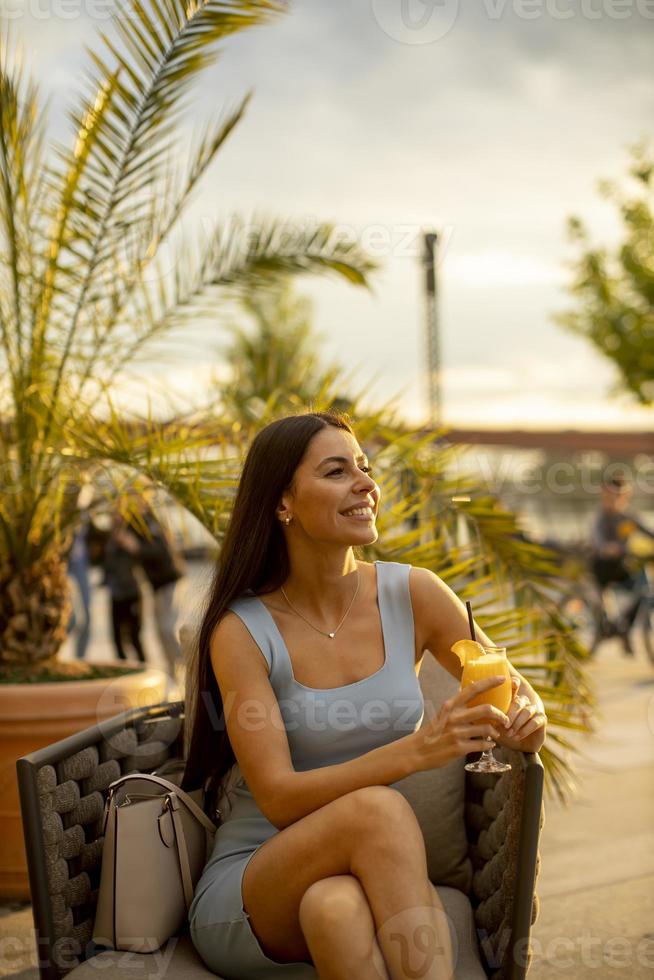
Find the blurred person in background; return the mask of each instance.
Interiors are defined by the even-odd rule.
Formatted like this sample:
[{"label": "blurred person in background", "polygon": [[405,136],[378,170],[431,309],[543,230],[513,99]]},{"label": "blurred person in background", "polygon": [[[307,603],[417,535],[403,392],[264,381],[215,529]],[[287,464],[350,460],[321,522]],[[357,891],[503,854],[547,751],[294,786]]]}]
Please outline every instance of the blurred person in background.
[{"label": "blurred person in background", "polygon": [[170,536],[151,510],[147,506],[142,514],[148,534],[140,536],[139,560],[153,591],[156,631],[166,659],[169,674],[174,677],[176,666],[181,663],[181,649],[178,637],[178,623],[181,599],[185,583],[184,577],[186,569],[182,557],[176,549]]},{"label": "blurred person in background", "polygon": [[635,568],[631,560],[635,550],[632,546],[635,537],[645,537],[654,542],[654,532],[647,528],[629,509],[632,492],[632,485],[624,474],[616,474],[605,479],[601,491],[601,505],[594,522],[591,541],[592,554],[591,569],[602,598],[607,587],[615,586],[633,595],[633,599],[615,624],[617,634],[622,641],[625,653],[634,655],[629,633],[638,609],[640,598],[638,593],[643,577],[642,569]]},{"label": "blurred person in background", "polygon": [[128,659],[125,647],[126,642],[132,648],[139,661],[146,662],[141,640],[142,616],[142,594],[135,571],[137,565],[133,536],[123,516],[116,510],[113,515],[111,529],[104,551],[104,564],[105,583],[110,591],[111,603],[112,633],[117,656],[122,660]]},{"label": "blurred person in background", "polygon": [[88,512],[83,511],[80,525],[75,534],[68,560],[68,575],[76,584],[76,589],[73,596],[73,606],[68,627],[68,633],[75,632],[75,657],[81,660],[85,658],[90,636],[91,620],[91,591],[89,575],[90,560],[88,542],[90,519]]},{"label": "blurred person in background", "polygon": [[154,616],[157,635],[166,660],[167,670],[171,677],[175,677],[175,669],[181,662],[181,649],[178,637],[178,622],[181,599],[184,586],[185,564],[170,537],[149,506],[143,502],[141,509],[139,526],[134,522],[127,528],[122,539],[124,545],[143,570],[152,588],[154,604]]}]

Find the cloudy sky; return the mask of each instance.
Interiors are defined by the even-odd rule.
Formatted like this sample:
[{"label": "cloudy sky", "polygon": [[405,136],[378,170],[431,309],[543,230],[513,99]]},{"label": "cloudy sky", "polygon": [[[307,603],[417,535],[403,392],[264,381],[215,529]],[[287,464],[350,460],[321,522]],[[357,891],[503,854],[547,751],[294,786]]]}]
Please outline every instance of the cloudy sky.
[{"label": "cloudy sky", "polygon": [[[383,264],[370,295],[332,280],[302,282],[301,290],[314,298],[316,327],[324,337],[324,356],[357,371],[361,382],[374,378],[379,398],[401,393],[406,414],[418,418],[425,410],[422,278],[419,266],[420,229],[433,228],[442,234],[439,274],[445,420],[451,424],[651,428],[651,414],[637,410],[627,399],[607,399],[613,371],[583,343],[554,325],[551,314],[566,307],[566,216],[582,215],[598,240],[614,241],[618,230],[612,209],[597,196],[597,180],[624,173],[630,144],[652,134],[654,1],[644,0],[295,0],[289,13],[272,24],[230,39],[218,64],[203,76],[185,125],[189,139],[194,125],[253,88],[255,95],[246,116],[207,177],[189,220],[202,224],[236,211],[320,218],[355,227],[375,249]],[[109,0],[0,0],[50,103],[51,132],[62,140],[67,134],[64,106],[81,84],[85,43],[92,43]],[[168,377],[182,394],[199,391],[208,371],[208,353],[196,346]]]}]

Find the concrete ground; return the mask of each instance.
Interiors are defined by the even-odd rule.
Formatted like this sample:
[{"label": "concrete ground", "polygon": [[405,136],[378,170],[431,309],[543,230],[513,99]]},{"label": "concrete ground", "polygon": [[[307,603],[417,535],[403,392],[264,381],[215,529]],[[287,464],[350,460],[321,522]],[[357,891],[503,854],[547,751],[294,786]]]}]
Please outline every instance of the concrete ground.
[{"label": "concrete ground", "polygon": [[[546,805],[546,821],[541,841],[542,868],[538,884],[541,907],[539,919],[533,931],[534,960],[529,980],[596,980],[640,980],[654,976],[654,669],[639,650],[633,660],[623,657],[616,646],[606,643],[589,669],[596,685],[599,705],[597,734],[577,737],[579,788],[566,806],[550,799]],[[16,903],[0,904],[0,976],[18,980],[37,980],[30,907]],[[146,629],[146,641],[155,642],[150,628]],[[107,646],[95,648],[106,654]]]},{"label": "concrete ground", "polygon": [[533,930],[534,961],[529,980],[601,978],[605,980],[637,980],[654,977],[654,669],[639,651],[634,659],[623,657],[616,644],[604,644],[591,667],[591,676],[596,684],[600,709],[595,736],[576,739],[582,753],[577,759],[579,786],[569,806],[548,800],[541,844],[542,868],[537,889],[541,902],[540,916]]}]

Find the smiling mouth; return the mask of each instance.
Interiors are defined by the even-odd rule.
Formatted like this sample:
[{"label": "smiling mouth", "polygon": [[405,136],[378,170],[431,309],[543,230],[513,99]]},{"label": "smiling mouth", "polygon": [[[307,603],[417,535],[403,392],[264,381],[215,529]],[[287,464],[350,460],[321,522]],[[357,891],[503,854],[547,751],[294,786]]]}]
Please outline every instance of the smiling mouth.
[{"label": "smiling mouth", "polygon": [[375,514],[371,507],[360,507],[358,508],[354,508],[342,513],[341,516],[348,518],[353,518],[362,521],[371,521],[375,519]]}]

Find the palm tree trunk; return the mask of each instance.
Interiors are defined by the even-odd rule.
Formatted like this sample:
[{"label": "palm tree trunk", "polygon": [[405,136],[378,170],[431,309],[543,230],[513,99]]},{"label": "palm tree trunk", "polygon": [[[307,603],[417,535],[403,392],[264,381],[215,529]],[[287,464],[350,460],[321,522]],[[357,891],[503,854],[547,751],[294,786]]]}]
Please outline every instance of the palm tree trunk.
[{"label": "palm tree trunk", "polygon": [[45,666],[55,661],[60,648],[65,640],[71,605],[65,561],[57,554],[52,552],[39,558],[26,568],[18,568],[9,561],[0,566],[0,673],[10,671],[16,665],[34,665]]}]

